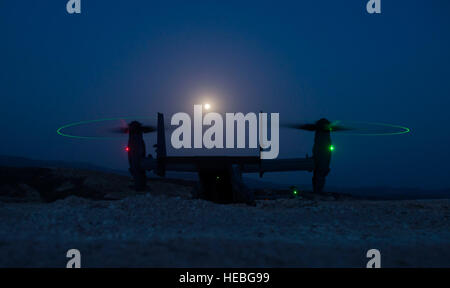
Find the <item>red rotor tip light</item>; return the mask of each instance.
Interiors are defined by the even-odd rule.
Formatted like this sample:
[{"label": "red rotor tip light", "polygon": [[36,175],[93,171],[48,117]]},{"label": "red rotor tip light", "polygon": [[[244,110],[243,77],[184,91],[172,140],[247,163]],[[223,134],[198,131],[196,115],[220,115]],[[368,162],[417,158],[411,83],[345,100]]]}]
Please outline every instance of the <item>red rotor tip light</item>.
[{"label": "red rotor tip light", "polygon": [[127,147],[125,147],[125,151],[128,152],[130,151],[130,149],[127,145]]}]

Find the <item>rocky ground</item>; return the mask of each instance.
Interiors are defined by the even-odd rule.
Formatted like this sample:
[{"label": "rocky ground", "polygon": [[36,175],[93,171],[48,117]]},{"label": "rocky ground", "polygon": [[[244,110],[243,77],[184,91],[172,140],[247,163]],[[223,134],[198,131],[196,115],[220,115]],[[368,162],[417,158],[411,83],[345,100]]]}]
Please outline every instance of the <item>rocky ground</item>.
[{"label": "rocky ground", "polygon": [[450,200],[371,201],[333,195],[312,195],[306,192],[300,197],[290,199],[258,200],[255,207],[241,204],[222,205],[191,198],[193,183],[186,181],[152,181],[148,191],[138,194],[128,187],[130,183],[128,177],[97,172],[68,169],[21,168],[0,168],[0,267],[66,267],[66,251],[74,247],[81,251],[83,267],[293,267],[365,267],[367,250],[373,248],[380,249],[382,267],[411,267],[450,266]]}]

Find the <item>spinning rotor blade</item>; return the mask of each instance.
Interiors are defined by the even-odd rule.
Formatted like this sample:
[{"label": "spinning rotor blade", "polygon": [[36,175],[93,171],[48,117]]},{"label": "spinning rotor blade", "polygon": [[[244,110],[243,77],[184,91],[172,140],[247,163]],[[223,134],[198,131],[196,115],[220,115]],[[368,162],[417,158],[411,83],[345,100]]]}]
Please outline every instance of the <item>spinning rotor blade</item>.
[{"label": "spinning rotor blade", "polygon": [[141,123],[134,121],[128,124],[124,123],[128,126],[116,127],[109,130],[109,131],[113,133],[120,134],[128,134],[131,129],[137,129],[141,131],[139,132],[146,133],[150,133],[158,131],[156,130],[158,129],[154,126],[148,125],[142,125]]},{"label": "spinning rotor blade", "polygon": [[337,123],[321,122],[320,123],[320,120],[315,123],[308,123],[290,124],[284,125],[285,127],[293,129],[311,131],[320,131],[320,130],[333,132],[346,131],[355,130],[355,128],[339,125]]},{"label": "spinning rotor blade", "polygon": [[343,131],[347,131],[356,130],[356,128],[340,125],[333,125],[333,123],[330,127],[331,130],[329,131],[336,132]]},{"label": "spinning rotor blade", "polygon": [[127,128],[129,127],[116,127],[118,128],[113,128],[109,129],[110,132],[118,134],[127,134],[129,129]]},{"label": "spinning rotor blade", "polygon": [[156,132],[157,130],[157,128],[153,126],[142,126],[141,128],[143,133],[147,133]]},{"label": "spinning rotor blade", "polygon": [[393,135],[404,134],[410,132],[409,128],[402,126],[382,123],[370,122],[347,122],[337,121],[331,122],[324,118],[319,120],[314,123],[301,123],[282,125],[285,127],[298,130],[314,131],[333,132],[344,132],[348,135]]}]

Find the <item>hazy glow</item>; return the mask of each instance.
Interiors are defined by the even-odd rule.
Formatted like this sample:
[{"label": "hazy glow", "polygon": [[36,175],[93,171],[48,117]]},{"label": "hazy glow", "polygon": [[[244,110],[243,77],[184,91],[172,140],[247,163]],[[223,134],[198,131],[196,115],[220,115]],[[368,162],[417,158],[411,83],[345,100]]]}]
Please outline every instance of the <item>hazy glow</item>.
[{"label": "hazy glow", "polygon": [[209,103],[205,103],[207,104],[204,104],[204,108],[207,110],[208,110],[212,107],[211,106]]}]

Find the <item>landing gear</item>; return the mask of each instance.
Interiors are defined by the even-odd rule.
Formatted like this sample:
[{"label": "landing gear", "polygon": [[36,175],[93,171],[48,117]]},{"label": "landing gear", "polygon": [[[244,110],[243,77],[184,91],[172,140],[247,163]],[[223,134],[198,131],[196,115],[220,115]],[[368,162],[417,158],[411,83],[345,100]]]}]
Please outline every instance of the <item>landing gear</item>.
[{"label": "landing gear", "polygon": [[313,191],[315,193],[322,193],[325,185],[326,176],[328,175],[329,171],[330,170],[324,171],[320,171],[314,170],[313,175],[312,181]]},{"label": "landing gear", "polygon": [[232,193],[228,193],[232,190],[230,178],[228,174],[223,172],[215,171],[207,172],[209,171],[199,171],[200,189],[199,198],[210,201],[224,204],[233,202],[233,197]]},{"label": "landing gear", "polygon": [[215,170],[211,171],[206,169],[199,171],[200,188],[197,197],[203,199],[223,204],[232,203],[245,203],[249,205],[254,205],[255,202],[253,190],[246,188],[242,180],[242,174],[239,165],[233,165],[227,169]]},{"label": "landing gear", "polygon": [[134,181],[134,186],[133,188],[137,191],[142,191],[146,190],[147,186],[146,185],[146,174],[145,170],[138,170],[132,171],[130,168],[130,173],[133,177]]}]

